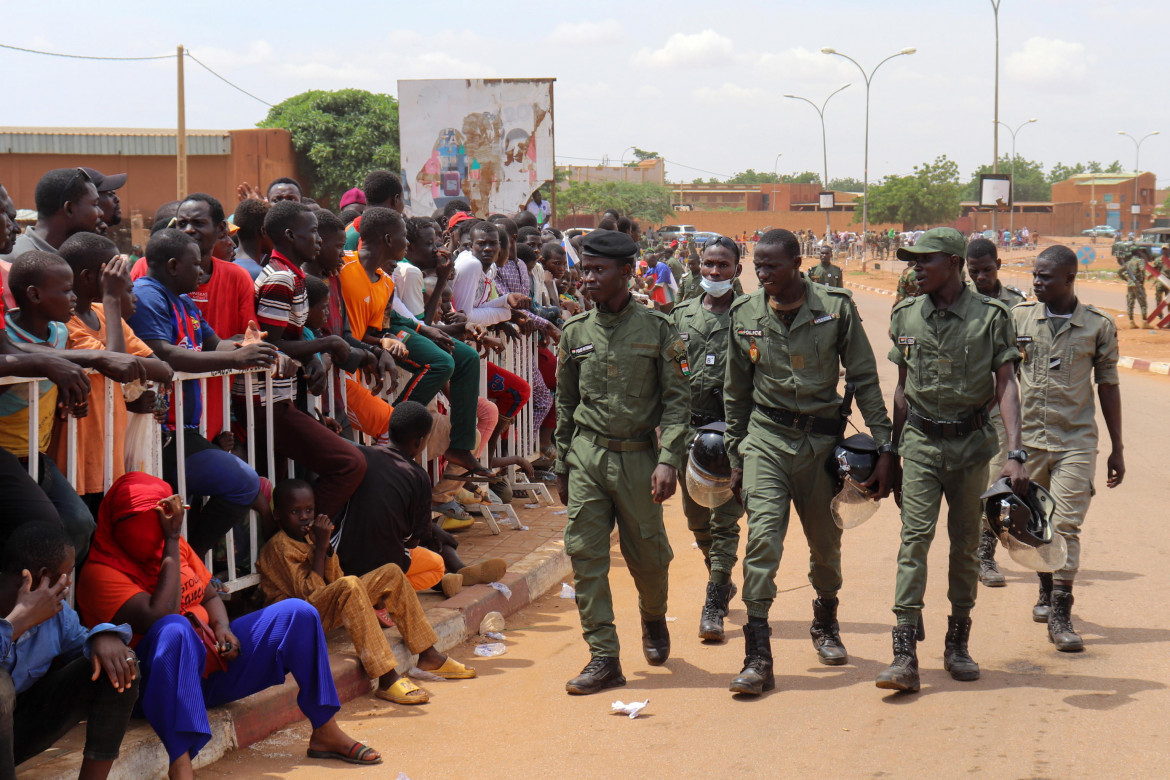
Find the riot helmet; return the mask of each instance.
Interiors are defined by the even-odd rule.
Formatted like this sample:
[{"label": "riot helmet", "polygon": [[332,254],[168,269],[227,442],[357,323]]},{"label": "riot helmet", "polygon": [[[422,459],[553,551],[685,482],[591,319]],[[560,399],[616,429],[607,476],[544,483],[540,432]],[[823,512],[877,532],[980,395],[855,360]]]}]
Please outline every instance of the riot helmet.
[{"label": "riot helmet", "polygon": [[995,482],[982,496],[984,500],[984,515],[987,525],[1018,564],[1039,572],[1053,572],[1063,567],[1067,558],[1067,546],[1063,536],[1056,532],[1053,526],[1055,507],[1051,494],[1035,482],[1030,482],[1027,494],[1022,498],[1013,492],[1008,477],[1003,477]]},{"label": "riot helmet", "polygon": [[731,466],[724,442],[725,422],[715,422],[700,428],[689,446],[689,455],[685,475],[687,494],[698,504],[707,508],[715,508],[729,501],[733,495],[731,488]]},{"label": "riot helmet", "polygon": [[855,527],[866,521],[876,512],[880,502],[872,499],[872,492],[862,485],[872,477],[878,461],[878,448],[873,438],[867,434],[857,433],[838,442],[825,466],[835,481],[833,498],[830,507],[835,522],[839,528],[846,529]]}]

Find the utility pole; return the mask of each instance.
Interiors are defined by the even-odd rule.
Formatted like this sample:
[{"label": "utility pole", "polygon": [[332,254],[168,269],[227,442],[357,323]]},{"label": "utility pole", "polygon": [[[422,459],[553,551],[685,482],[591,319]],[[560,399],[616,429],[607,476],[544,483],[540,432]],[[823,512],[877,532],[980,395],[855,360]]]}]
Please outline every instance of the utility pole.
[{"label": "utility pole", "polygon": [[185,101],[184,68],[185,53],[184,46],[180,44],[177,49],[177,131],[176,135],[177,181],[177,190],[176,199],[180,200],[188,193],[187,176],[187,141],[185,115]]},{"label": "utility pole", "polygon": [[[993,9],[995,29],[995,53],[994,76],[994,112],[993,135],[993,173],[998,173],[998,132],[1000,123],[998,110],[999,106],[999,40],[998,11],[1002,0],[990,0]],[[998,210],[992,209],[993,229],[996,233],[996,242],[999,243],[998,224]]]}]

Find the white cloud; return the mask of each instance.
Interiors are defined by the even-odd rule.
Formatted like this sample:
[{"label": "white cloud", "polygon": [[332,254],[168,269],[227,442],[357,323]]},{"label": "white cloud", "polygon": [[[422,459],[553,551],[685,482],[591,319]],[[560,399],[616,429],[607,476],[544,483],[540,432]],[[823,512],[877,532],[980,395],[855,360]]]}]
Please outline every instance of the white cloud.
[{"label": "white cloud", "polygon": [[756,87],[746,87],[728,82],[725,82],[721,87],[699,87],[692,91],[693,97],[700,102],[715,101],[729,105],[743,102],[751,105],[750,101],[756,101],[765,97],[767,93],[763,89]]},{"label": "white cloud", "polygon": [[1008,76],[1019,81],[1033,84],[1066,82],[1084,77],[1088,71],[1088,66],[1097,59],[1088,53],[1085,45],[1081,43],[1046,38],[1037,36],[1027,40],[1022,49],[1009,55],[1004,66]]},{"label": "white cloud", "polygon": [[711,30],[705,30],[699,33],[692,34],[676,33],[670,37],[662,47],[656,50],[642,49],[633,58],[636,65],[650,67],[665,68],[727,64],[736,58],[735,46],[730,39]]},{"label": "white cloud", "polygon": [[556,46],[578,47],[587,46],[606,46],[624,43],[627,38],[623,26],[617,20],[609,19],[595,22],[591,21],[569,22],[562,23],[553,28],[546,37],[546,43]]}]

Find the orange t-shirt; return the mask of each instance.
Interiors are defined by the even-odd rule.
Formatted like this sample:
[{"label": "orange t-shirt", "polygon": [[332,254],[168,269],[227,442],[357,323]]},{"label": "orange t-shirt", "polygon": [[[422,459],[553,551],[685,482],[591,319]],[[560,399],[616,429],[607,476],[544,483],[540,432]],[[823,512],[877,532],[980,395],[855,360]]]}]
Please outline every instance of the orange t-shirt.
[{"label": "orange t-shirt", "polygon": [[370,327],[381,332],[383,328],[388,305],[394,289],[394,284],[390,275],[378,268],[378,280],[371,283],[366,270],[355,257],[343,265],[339,275],[342,294],[346,311],[354,337],[362,340]]},{"label": "orange t-shirt", "polygon": [[[132,579],[122,572],[103,564],[90,561],[82,569],[76,590],[78,610],[84,625],[95,625],[105,622],[114,622],[113,618],[129,599],[144,592]],[[180,571],[181,591],[179,614],[190,612],[206,623],[209,619],[208,613],[202,605],[211,574],[185,540],[180,540],[181,567]],[[130,646],[135,646],[143,637],[135,633]]]},{"label": "orange t-shirt", "polygon": [[[78,461],[76,486],[79,494],[98,493],[104,492],[103,480],[106,378],[99,374],[92,374],[88,415],[77,420]],[[107,346],[106,318],[102,304],[92,303],[92,309],[99,322],[98,330],[92,330],[75,314],[67,324],[68,334],[67,349],[105,350]],[[113,393],[113,444],[112,479],[117,480],[124,472],[124,449],[127,412],[120,385],[115,382]],[[66,421],[58,420],[54,426],[52,438],[48,452],[64,473],[68,473],[68,439]],[[128,354],[144,357],[153,356],[152,350],[136,336],[130,327],[123,321],[121,325]]]}]

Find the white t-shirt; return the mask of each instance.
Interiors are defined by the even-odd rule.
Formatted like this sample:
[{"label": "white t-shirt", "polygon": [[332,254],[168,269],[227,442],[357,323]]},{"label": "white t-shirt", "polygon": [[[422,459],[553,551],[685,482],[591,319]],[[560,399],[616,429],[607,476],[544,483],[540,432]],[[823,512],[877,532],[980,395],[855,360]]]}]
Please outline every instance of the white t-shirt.
[{"label": "white t-shirt", "polygon": [[545,224],[548,220],[551,214],[551,206],[548,200],[542,200],[539,205],[534,201],[530,201],[527,206],[527,211],[534,214],[537,218],[539,226]]}]

